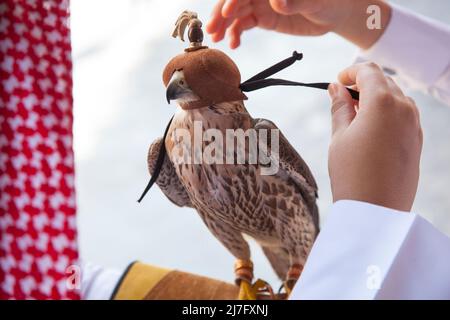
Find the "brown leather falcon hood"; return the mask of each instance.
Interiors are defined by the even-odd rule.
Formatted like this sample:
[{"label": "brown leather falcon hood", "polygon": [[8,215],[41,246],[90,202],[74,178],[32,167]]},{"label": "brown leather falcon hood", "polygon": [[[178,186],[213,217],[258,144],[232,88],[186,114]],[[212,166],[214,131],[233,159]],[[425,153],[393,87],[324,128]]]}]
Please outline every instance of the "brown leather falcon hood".
[{"label": "brown leather falcon hood", "polygon": [[189,30],[188,34],[190,42],[190,47],[186,48],[184,53],[178,55],[169,61],[163,72],[163,81],[166,88],[174,72],[182,70],[186,81],[190,88],[196,95],[200,97],[200,100],[183,104],[182,108],[191,109],[205,107],[213,104],[247,99],[240,89],[241,79],[240,73],[235,63],[226,54],[219,50],[209,48],[202,45],[203,38],[202,25],[196,14],[192,12],[185,11],[178,19],[176,25],[173,35],[174,37],[178,36],[183,40],[184,29],[189,25]]},{"label": "brown leather falcon hood", "polygon": [[170,60],[163,72],[163,82],[166,87],[175,71],[183,70],[184,76],[187,83],[193,92],[200,97],[200,100],[189,103],[182,108],[191,109],[205,107],[214,104],[225,102],[241,100],[246,100],[247,98],[240,89],[241,77],[240,73],[235,63],[222,51],[205,47],[193,48],[186,49],[186,52],[177,56]]}]

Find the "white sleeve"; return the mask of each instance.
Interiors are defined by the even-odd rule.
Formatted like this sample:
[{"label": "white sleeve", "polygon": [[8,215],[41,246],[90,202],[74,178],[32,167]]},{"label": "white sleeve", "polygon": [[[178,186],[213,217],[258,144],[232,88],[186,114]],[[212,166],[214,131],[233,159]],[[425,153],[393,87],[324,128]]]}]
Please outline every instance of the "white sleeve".
[{"label": "white sleeve", "polygon": [[333,205],[330,214],[313,247],[301,276],[291,295],[291,299],[450,299],[450,239],[441,233],[419,215],[402,212],[357,201],[339,201]]},{"label": "white sleeve", "polygon": [[398,76],[398,80],[403,84],[413,89],[417,89],[435,97],[450,106],[450,27],[446,25],[391,4],[392,8],[392,14],[391,19],[385,31],[378,41],[368,50],[360,52],[360,60],[367,60],[372,61],[392,71],[393,74]]},{"label": "white sleeve", "polygon": [[104,268],[90,263],[82,263],[81,284],[81,298],[84,300],[109,300],[111,297],[113,292],[124,272],[120,270]]}]

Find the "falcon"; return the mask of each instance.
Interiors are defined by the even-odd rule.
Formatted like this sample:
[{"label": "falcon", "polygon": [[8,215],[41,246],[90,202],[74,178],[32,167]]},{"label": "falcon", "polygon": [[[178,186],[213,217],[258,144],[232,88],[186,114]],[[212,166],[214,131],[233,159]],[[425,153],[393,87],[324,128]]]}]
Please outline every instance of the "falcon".
[{"label": "falcon", "polygon": [[[165,68],[163,77],[166,88],[166,96],[169,103],[173,101],[178,106],[164,138],[157,138],[148,149],[148,171],[153,174],[162,146],[167,152],[160,168],[156,183],[169,200],[178,206],[194,208],[209,230],[236,259],[235,270],[236,283],[241,287],[241,297],[256,298],[250,290],[253,278],[253,265],[247,238],[253,238],[261,247],[277,276],[283,281],[285,290],[289,294],[299,277],[319,230],[319,217],[317,204],[318,188],[312,173],[305,162],[283,134],[279,133],[278,154],[279,167],[275,174],[269,175],[262,174],[265,164],[249,162],[247,158],[243,163],[198,163],[187,161],[185,156],[179,152],[181,146],[192,145],[193,140],[179,138],[178,133],[180,129],[194,137],[194,128],[197,121],[202,122],[202,130],[216,129],[225,137],[228,130],[254,130],[258,140],[272,130],[278,130],[277,126],[269,120],[252,118],[244,105],[245,95],[239,90],[240,74],[233,62],[223,52],[202,46],[199,30],[201,24],[195,16],[189,15],[191,31],[191,46],[181,55],[174,58]],[[205,149],[212,141],[201,141],[201,150]],[[224,142],[222,153],[225,157],[229,145]],[[250,145],[245,145],[245,150],[250,152]]]}]

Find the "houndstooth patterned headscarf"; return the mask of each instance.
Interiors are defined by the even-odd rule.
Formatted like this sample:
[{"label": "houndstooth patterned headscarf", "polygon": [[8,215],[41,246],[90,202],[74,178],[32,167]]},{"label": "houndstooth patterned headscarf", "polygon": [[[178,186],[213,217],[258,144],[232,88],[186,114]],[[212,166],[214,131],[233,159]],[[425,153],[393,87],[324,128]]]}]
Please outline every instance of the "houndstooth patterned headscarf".
[{"label": "houndstooth patterned headscarf", "polygon": [[72,73],[69,19],[69,1],[15,0],[2,0],[0,4],[0,231],[0,299],[77,299],[80,295],[70,284],[70,266],[75,263],[78,256],[76,237],[74,174],[74,158],[72,148]]}]

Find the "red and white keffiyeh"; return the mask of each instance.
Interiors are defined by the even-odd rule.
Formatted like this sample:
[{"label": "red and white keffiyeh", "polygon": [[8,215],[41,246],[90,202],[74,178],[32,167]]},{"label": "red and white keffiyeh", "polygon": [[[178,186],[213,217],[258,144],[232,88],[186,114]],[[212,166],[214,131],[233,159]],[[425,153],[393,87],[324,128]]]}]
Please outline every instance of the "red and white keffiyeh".
[{"label": "red and white keffiyeh", "polygon": [[1,85],[0,100],[0,299],[78,299],[79,293],[70,286],[68,267],[76,263],[78,256],[76,237],[74,174],[74,158],[72,148],[72,73],[69,19],[69,1],[31,0],[1,0],[0,5],[0,81]]}]

